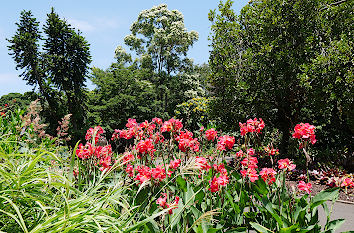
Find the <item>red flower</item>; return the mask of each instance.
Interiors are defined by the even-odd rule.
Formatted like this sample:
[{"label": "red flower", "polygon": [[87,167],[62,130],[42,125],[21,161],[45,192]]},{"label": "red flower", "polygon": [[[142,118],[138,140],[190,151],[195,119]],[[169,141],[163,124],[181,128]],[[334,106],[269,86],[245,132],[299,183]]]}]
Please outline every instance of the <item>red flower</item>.
[{"label": "red flower", "polygon": [[183,127],[183,125],[180,120],[172,118],[169,120],[164,122],[161,128],[161,132],[175,132],[180,131]]},{"label": "red flower", "polygon": [[276,178],[275,180],[276,171],[275,171],[271,168],[264,168],[260,171],[259,175],[260,174],[262,179],[267,183],[269,184],[267,185],[270,185],[275,182]]},{"label": "red flower", "polygon": [[168,211],[170,215],[173,213],[173,209],[174,209],[178,208],[178,204],[180,199],[178,196],[176,196],[174,202],[173,202],[170,204],[166,204],[167,209],[168,208],[172,208]]},{"label": "red flower", "polygon": [[269,153],[267,154],[270,155],[278,155],[279,154],[279,150],[277,149],[275,149],[271,147],[269,145],[265,147],[264,148],[265,152]]},{"label": "red flower", "polygon": [[152,122],[157,123],[155,124],[161,125],[162,123],[162,119],[160,118],[156,118],[156,117],[152,119]]},{"label": "red flower", "polygon": [[223,150],[228,150],[232,149],[233,146],[235,142],[235,138],[232,136],[224,135],[226,136],[223,136],[219,137],[217,148],[217,149],[222,151]]},{"label": "red flower", "polygon": [[161,181],[166,178],[166,174],[165,169],[161,168],[163,167],[159,165],[160,166],[155,167],[157,168],[152,168],[151,171],[151,177],[159,182],[160,181]]},{"label": "red flower", "polygon": [[252,133],[254,132],[261,133],[261,131],[265,126],[264,122],[260,117],[258,121],[257,118],[252,119],[254,120],[250,119],[246,121],[248,122],[244,123],[239,122],[240,129],[241,135],[241,136],[245,136],[248,133]]},{"label": "red flower", "polygon": [[141,184],[151,179],[151,171],[149,167],[142,165],[143,166],[138,166],[136,169],[136,170],[138,173],[135,179],[136,181],[137,179],[140,183]]},{"label": "red flower", "polygon": [[239,150],[236,154],[236,156],[240,158],[244,156],[244,152],[241,150]]},{"label": "red flower", "polygon": [[103,171],[109,169],[111,164],[111,156],[107,156],[102,158],[101,158],[99,163],[102,167],[98,170]]},{"label": "red flower", "polygon": [[205,132],[205,135],[208,141],[214,141],[217,135],[217,131],[213,128],[210,129]]},{"label": "red flower", "polygon": [[354,187],[354,184],[353,179],[349,178],[345,178],[342,182],[340,186],[343,187],[347,187],[351,188]]},{"label": "red flower", "polygon": [[300,181],[298,185],[298,189],[301,191],[305,191],[309,194],[311,192],[312,184],[310,183],[305,183],[304,181]]},{"label": "red flower", "polygon": [[95,141],[95,143],[97,143],[100,137],[100,135],[104,133],[104,131],[101,126],[96,126],[93,128],[88,129],[85,137],[86,141],[87,141],[94,137]]},{"label": "red flower", "polygon": [[284,169],[290,171],[294,170],[296,167],[296,165],[291,161],[288,158],[284,159],[278,160],[278,165],[279,169]]},{"label": "red flower", "polygon": [[122,155],[124,155],[123,159],[123,163],[126,163],[134,160],[134,155],[130,152],[126,152]]},{"label": "red flower", "polygon": [[209,170],[211,168],[207,161],[207,159],[203,157],[196,156],[195,160],[196,166],[200,169],[205,170]]},{"label": "red flower", "polygon": [[147,140],[143,140],[139,141],[139,142],[136,146],[136,148],[140,154],[144,154],[149,153],[152,157],[153,155],[153,154],[156,150],[155,151],[154,146],[151,139],[145,139]]},{"label": "red flower", "polygon": [[128,174],[130,176],[128,177],[133,177],[134,173],[134,169],[132,165],[130,164],[128,164],[125,170]]},{"label": "red flower", "polygon": [[246,170],[242,170],[240,171],[243,177],[249,176],[248,177],[251,182],[256,182],[254,181],[258,180],[258,176],[257,171],[253,168],[249,168]]},{"label": "red flower", "polygon": [[171,161],[169,165],[169,168],[176,170],[180,165],[181,161],[180,159],[175,159]]},{"label": "red flower", "polygon": [[212,180],[209,181],[210,186],[209,190],[212,192],[216,192],[219,191],[220,186],[224,187],[228,184],[229,180],[228,182],[228,177],[225,175],[221,175],[218,177],[214,176]]},{"label": "red flower", "polygon": [[136,121],[136,119],[129,118],[127,123],[126,126],[128,128],[132,128],[137,126],[138,125]]},{"label": "red flower", "polygon": [[251,156],[255,154],[255,152],[253,148],[249,148],[251,149],[247,149],[247,154]]},{"label": "red flower", "polygon": [[167,195],[166,193],[162,193],[162,195],[157,199],[156,204],[157,204],[163,208],[165,208],[167,204]]},{"label": "red flower", "polygon": [[302,139],[306,140],[310,139],[311,144],[314,144],[317,140],[316,141],[315,136],[314,129],[315,131],[315,126],[311,125],[308,123],[299,123],[301,124],[297,124],[294,129],[293,138]]},{"label": "red flower", "polygon": [[246,157],[248,158],[244,158],[241,162],[242,165],[248,168],[252,168],[253,169],[258,167],[257,165],[258,161],[256,157]]}]

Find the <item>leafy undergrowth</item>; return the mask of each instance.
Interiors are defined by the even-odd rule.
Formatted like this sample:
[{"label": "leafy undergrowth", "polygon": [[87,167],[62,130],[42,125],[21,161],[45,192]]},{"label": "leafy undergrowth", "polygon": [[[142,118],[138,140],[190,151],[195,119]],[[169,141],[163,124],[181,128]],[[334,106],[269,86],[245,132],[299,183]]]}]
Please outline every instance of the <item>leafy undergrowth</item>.
[{"label": "leafy undergrowth", "polygon": [[[42,129],[38,127],[39,121],[29,124],[23,121],[23,112],[13,112],[1,117],[0,158],[0,230],[6,232],[245,232],[252,229],[261,232],[333,232],[345,220],[331,220],[327,201],[336,201],[339,194],[339,187],[319,192],[315,196],[311,196],[312,187],[308,176],[296,184],[295,192],[289,192],[285,184],[287,175],[297,167],[290,159],[278,159],[279,153],[272,141],[265,138],[265,123],[260,119],[251,119],[244,123],[240,123],[241,138],[223,134],[212,128],[202,129],[193,133],[183,128],[182,122],[173,118],[167,121],[155,118],[150,122],[137,123],[134,119],[128,119],[127,129],[115,130],[111,142],[127,145],[124,154],[115,153],[110,145],[103,139],[104,131],[99,125],[87,131],[85,144],[79,144],[71,151],[61,145],[58,138],[40,137]],[[315,143],[315,127],[308,124],[299,124],[292,134],[307,159],[311,149],[309,145]],[[328,217],[326,226],[319,226],[318,207],[322,205]],[[226,163],[225,158],[234,158],[231,164]],[[347,189],[352,188],[348,181]]]}]

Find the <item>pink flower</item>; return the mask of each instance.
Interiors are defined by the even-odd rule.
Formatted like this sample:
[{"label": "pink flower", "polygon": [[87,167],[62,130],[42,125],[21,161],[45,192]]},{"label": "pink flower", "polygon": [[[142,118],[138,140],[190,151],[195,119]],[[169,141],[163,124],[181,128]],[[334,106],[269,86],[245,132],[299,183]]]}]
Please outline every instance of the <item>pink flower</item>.
[{"label": "pink flower", "polygon": [[242,165],[248,168],[253,168],[253,169],[258,167],[257,165],[258,161],[256,157],[246,157],[248,158],[244,158],[241,162]]},{"label": "pink flower", "polygon": [[311,192],[312,184],[310,183],[305,183],[304,181],[300,181],[298,185],[298,189],[301,191],[305,191],[309,194]]},{"label": "pink flower", "polygon": [[159,118],[156,117],[152,119],[152,122],[157,123],[155,124],[161,125],[162,124],[162,120],[163,119]]},{"label": "pink flower", "polygon": [[240,158],[244,156],[244,152],[241,150],[239,150],[236,154],[236,156]]},{"label": "pink flower", "polygon": [[224,135],[226,136],[223,136],[219,137],[217,148],[217,149],[221,151],[224,150],[231,150],[235,142],[235,138],[232,136]]},{"label": "pink flower", "polygon": [[173,213],[173,209],[174,209],[178,208],[178,204],[180,199],[178,196],[176,196],[174,202],[173,202],[170,204],[166,204],[167,209],[168,208],[172,208],[168,211],[170,215]]},{"label": "pink flower", "polygon": [[267,154],[270,155],[278,155],[279,154],[279,150],[277,149],[272,148],[268,145],[269,146],[264,147],[265,152],[269,153]]},{"label": "pink flower", "polygon": [[156,168],[152,168],[151,171],[151,177],[159,182],[160,181],[161,181],[166,178],[166,173],[165,169],[163,169],[161,165],[157,166]]},{"label": "pink flower", "polygon": [[171,161],[169,165],[169,168],[176,170],[180,165],[181,161],[180,159],[175,159]]},{"label": "pink flower", "polygon": [[157,204],[163,208],[165,208],[167,203],[167,195],[166,193],[162,193],[162,195],[157,199],[156,204]]},{"label": "pink flower", "polygon": [[138,125],[136,121],[136,119],[129,118],[127,123],[126,126],[128,128],[132,128],[137,126]]},{"label": "pink flower", "polygon": [[205,132],[205,135],[208,141],[214,141],[217,135],[217,131],[213,128],[210,129]]},{"label": "pink flower", "polygon": [[135,179],[136,180],[140,182],[140,184],[141,184],[151,179],[151,171],[149,167],[142,165],[143,166],[138,166],[136,169],[136,170],[138,173]]},{"label": "pink flower", "polygon": [[101,126],[96,126],[93,128],[88,129],[85,137],[86,141],[87,141],[94,137],[95,143],[97,143],[100,137],[100,135],[104,133],[104,131]]},{"label": "pink flower", "polygon": [[260,174],[262,179],[267,183],[269,184],[267,185],[270,185],[276,181],[275,177],[276,173],[276,171],[275,171],[271,168],[263,168],[259,174]]},{"label": "pink flower", "polygon": [[145,139],[147,140],[143,140],[139,141],[139,142],[136,146],[136,148],[140,154],[144,154],[149,153],[152,157],[153,155],[153,154],[156,150],[155,151],[154,146],[151,139]]},{"label": "pink flower", "polygon": [[258,180],[258,176],[257,171],[253,168],[249,168],[246,170],[241,170],[240,172],[243,177],[249,176],[248,177],[251,182],[256,182],[254,181]]},{"label": "pink flower", "polygon": [[294,129],[293,138],[302,139],[306,140],[310,139],[311,144],[314,144],[317,140],[316,141],[315,136],[314,129],[315,131],[315,126],[311,125],[308,123],[299,123],[301,124],[297,124]]},{"label": "pink flower", "polygon": [[195,160],[196,166],[200,169],[205,170],[209,170],[211,168],[207,161],[207,159],[203,157],[196,156]]},{"label": "pink flower", "polygon": [[254,149],[252,148],[248,149],[247,150],[247,154],[251,156],[253,156],[255,153]]},{"label": "pink flower", "polygon": [[161,132],[175,132],[180,131],[183,127],[183,125],[180,120],[172,118],[169,120],[164,122],[161,128]]},{"label": "pink flower", "polygon": [[261,131],[265,126],[264,122],[260,117],[259,120],[256,118],[252,119],[254,120],[250,119],[246,121],[248,122],[244,123],[239,122],[240,129],[241,135],[241,136],[245,136],[248,133],[252,133],[254,132],[261,133]]},{"label": "pink flower", "polygon": [[284,159],[278,160],[278,168],[280,169],[284,169],[290,171],[294,170],[296,167],[296,165],[291,161],[288,158]]},{"label": "pink flower", "polygon": [[132,165],[131,164],[127,164],[127,166],[125,170],[129,176],[129,177],[133,177],[134,173],[134,169]]},{"label": "pink flower", "polygon": [[354,184],[353,179],[349,178],[345,178],[342,182],[340,186],[343,187],[347,187],[351,188],[354,187]]}]

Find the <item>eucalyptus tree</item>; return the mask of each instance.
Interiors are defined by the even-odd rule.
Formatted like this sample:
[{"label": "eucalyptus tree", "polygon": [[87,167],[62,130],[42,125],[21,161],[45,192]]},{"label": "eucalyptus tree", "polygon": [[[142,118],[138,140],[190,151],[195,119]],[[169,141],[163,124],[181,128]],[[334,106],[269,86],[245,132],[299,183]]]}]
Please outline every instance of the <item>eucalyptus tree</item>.
[{"label": "eucalyptus tree", "polygon": [[140,12],[137,19],[131,26],[131,34],[126,36],[124,40],[126,45],[130,47],[131,50],[135,51],[139,59],[142,68],[148,70],[154,74],[152,81],[156,86],[158,90],[158,98],[163,102],[162,110],[166,111],[168,107],[169,97],[169,93],[171,88],[169,83],[172,74],[176,74],[191,67],[193,62],[186,56],[189,49],[198,38],[198,33],[195,31],[188,32],[184,24],[184,18],[182,13],[177,10],[169,10],[166,4],[162,4]]}]

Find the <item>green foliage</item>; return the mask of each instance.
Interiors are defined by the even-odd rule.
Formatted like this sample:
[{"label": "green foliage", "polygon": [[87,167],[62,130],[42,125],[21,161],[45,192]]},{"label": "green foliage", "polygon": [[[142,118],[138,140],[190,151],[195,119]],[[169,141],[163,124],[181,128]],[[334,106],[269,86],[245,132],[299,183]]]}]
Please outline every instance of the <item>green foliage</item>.
[{"label": "green foliage", "polygon": [[[73,115],[72,119],[73,135],[75,139],[81,132],[84,120],[84,98],[83,89],[88,69],[88,65],[91,61],[89,46],[86,40],[68,24],[65,20],[61,19],[52,9],[51,13],[47,15],[47,21],[43,28],[45,38],[41,36],[39,29],[39,24],[30,11],[21,11],[20,22],[16,24],[18,28],[15,35],[9,40],[10,44],[9,49],[16,63],[16,69],[20,69],[24,70],[21,75],[28,84],[39,88],[39,92],[41,99],[43,115],[50,124],[50,130],[53,135],[58,122],[65,114],[70,113]],[[39,47],[43,43],[42,50]]]},{"label": "green foliage", "polygon": [[148,73],[143,70],[140,70],[134,65],[126,67],[122,64],[114,63],[110,68],[105,71],[98,68],[93,68],[91,79],[96,86],[95,90],[88,93],[89,113],[90,111],[89,120],[92,124],[99,124],[106,129],[110,131],[124,126],[127,118],[136,118],[140,120],[152,118],[153,116],[163,117],[163,112],[160,111],[160,102],[156,100],[155,86],[149,81],[145,79]]},{"label": "green foliage", "polygon": [[[288,146],[289,134],[294,125],[306,119],[314,124],[319,125],[319,134],[322,139],[318,143],[322,150],[326,147],[344,149],[344,145],[349,145],[353,132],[351,131],[353,102],[353,44],[351,40],[354,22],[350,12],[353,7],[352,1],[345,1],[334,4],[330,1],[309,0],[305,1],[252,1],[242,9],[238,17],[232,9],[232,1],[227,1],[219,4],[219,12],[211,11],[209,17],[212,23],[212,49],[210,57],[210,66],[212,74],[210,79],[211,91],[215,96],[211,105],[211,112],[214,118],[224,123],[226,127],[234,130],[238,120],[256,116],[261,117],[282,132],[281,152],[285,152]],[[347,150],[352,150],[351,145]]]},{"label": "green foliage", "polygon": [[7,105],[13,109],[26,109],[28,105],[29,106],[31,102],[36,100],[37,98],[38,100],[38,94],[34,92],[25,92],[24,94],[16,93],[10,93],[6,95],[1,96],[0,99],[0,106],[4,107],[6,103]]},{"label": "green foliage", "polygon": [[131,26],[131,34],[125,37],[125,43],[140,56],[143,65],[146,64],[146,68],[152,68],[158,75],[164,70],[168,75],[172,72],[177,72],[190,61],[185,57],[189,48],[198,38],[198,33],[194,31],[188,32],[187,31],[184,25],[184,19],[182,13],[176,10],[168,10],[166,4],[161,4],[150,9],[142,11],[139,15],[137,20]]}]

